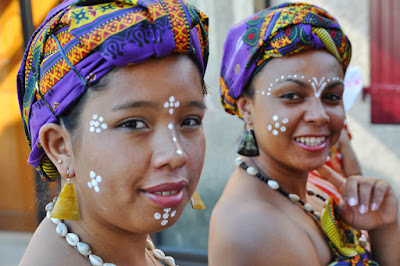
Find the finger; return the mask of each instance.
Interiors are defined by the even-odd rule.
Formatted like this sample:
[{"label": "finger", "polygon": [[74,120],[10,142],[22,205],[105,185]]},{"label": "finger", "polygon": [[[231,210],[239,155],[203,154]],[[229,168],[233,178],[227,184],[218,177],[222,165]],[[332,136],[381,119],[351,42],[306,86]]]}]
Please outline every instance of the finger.
[{"label": "finger", "polygon": [[376,180],[372,178],[361,178],[363,179],[359,179],[359,185],[358,183],[359,191],[359,197],[358,195],[359,201],[359,211],[362,215],[368,212],[370,204],[371,195],[374,184],[375,186]]},{"label": "finger", "polygon": [[373,197],[371,201],[371,210],[374,211],[378,210],[382,203],[384,199],[386,194],[388,193],[390,188],[389,184],[382,180],[378,180],[375,184],[374,188],[373,189]]},{"label": "finger", "polygon": [[346,187],[345,191],[341,191],[342,193],[347,199],[349,206],[353,207],[357,205],[359,201],[358,200],[358,187],[360,176],[351,176],[347,178]]},{"label": "finger", "polygon": [[331,183],[337,188],[338,188],[341,193],[342,193],[345,188],[346,180],[345,178],[331,168],[325,165],[324,164],[321,168],[317,169],[318,173],[324,178]]}]

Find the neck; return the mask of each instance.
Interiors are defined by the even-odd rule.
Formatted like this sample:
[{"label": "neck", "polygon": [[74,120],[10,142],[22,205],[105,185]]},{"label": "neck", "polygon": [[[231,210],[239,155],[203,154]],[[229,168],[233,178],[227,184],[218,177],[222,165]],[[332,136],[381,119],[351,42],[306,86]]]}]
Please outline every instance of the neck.
[{"label": "neck", "polygon": [[264,154],[260,154],[260,156],[249,158],[247,161],[258,169],[260,173],[278,182],[281,187],[285,190],[290,193],[296,194],[300,196],[300,198],[305,199],[306,195],[306,190],[308,171],[296,169],[290,167],[279,162]]},{"label": "neck", "polygon": [[145,247],[147,234],[139,234],[111,227],[98,224],[94,222],[94,218],[89,220],[83,218],[79,221],[64,221],[71,232],[75,233],[80,237],[81,241],[87,243],[91,248],[93,253],[101,257],[104,262],[113,263],[117,265],[147,265],[145,251]]}]

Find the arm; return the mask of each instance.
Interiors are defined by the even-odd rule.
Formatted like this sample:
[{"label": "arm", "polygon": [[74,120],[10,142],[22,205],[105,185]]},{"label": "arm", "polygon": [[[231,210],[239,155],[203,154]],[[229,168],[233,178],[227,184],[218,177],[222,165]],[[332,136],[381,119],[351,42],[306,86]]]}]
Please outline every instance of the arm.
[{"label": "arm", "polygon": [[338,149],[341,154],[342,154],[343,158],[343,171],[346,177],[354,175],[361,175],[361,168],[354,152],[351,145],[349,136],[348,136],[347,132],[343,129],[342,129],[340,138],[338,142]]},{"label": "arm", "polygon": [[346,179],[341,176],[327,166],[323,166],[317,171],[334,185],[338,188],[346,200],[340,207],[339,213],[346,223],[356,228],[368,230],[370,238],[371,249],[373,257],[381,266],[390,265],[400,265],[400,230],[398,220],[398,201],[390,185],[385,181],[373,178],[368,178],[360,176],[352,176]]},{"label": "arm", "polygon": [[320,265],[317,253],[309,238],[302,230],[295,226],[285,217],[280,213],[272,213],[265,210],[258,209],[255,213],[250,210],[248,205],[247,210],[242,206],[233,211],[225,210],[218,208],[213,211],[210,222],[209,255],[209,266],[235,266],[250,265],[254,266],[275,265]]}]

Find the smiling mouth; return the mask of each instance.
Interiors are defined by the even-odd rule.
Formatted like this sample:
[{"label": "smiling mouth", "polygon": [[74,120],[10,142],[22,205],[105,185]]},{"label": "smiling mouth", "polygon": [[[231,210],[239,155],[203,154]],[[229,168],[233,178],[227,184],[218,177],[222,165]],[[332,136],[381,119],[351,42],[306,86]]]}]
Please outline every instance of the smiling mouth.
[{"label": "smiling mouth", "polygon": [[309,146],[314,147],[312,146],[317,146],[321,145],[326,141],[327,137],[297,137],[296,136],[295,141],[303,144]]},{"label": "smiling mouth", "polygon": [[174,195],[178,193],[180,191],[176,190],[172,190],[174,191],[169,191],[155,192],[152,193],[160,195],[165,196]]}]

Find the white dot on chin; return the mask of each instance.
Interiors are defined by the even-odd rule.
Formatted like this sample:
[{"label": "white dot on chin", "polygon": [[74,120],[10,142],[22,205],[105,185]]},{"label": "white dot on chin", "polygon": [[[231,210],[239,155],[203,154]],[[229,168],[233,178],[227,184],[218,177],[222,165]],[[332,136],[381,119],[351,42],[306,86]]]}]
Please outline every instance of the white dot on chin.
[{"label": "white dot on chin", "polygon": [[157,220],[159,220],[161,218],[161,214],[157,212],[154,214],[154,218]]},{"label": "white dot on chin", "polygon": [[163,219],[168,219],[169,217],[169,213],[164,213],[163,215]]},{"label": "white dot on chin", "polygon": [[162,226],[165,226],[168,222],[168,220],[163,220],[161,223]]},{"label": "white dot on chin", "polygon": [[176,210],[175,210],[171,213],[171,217],[174,217],[176,213]]}]

